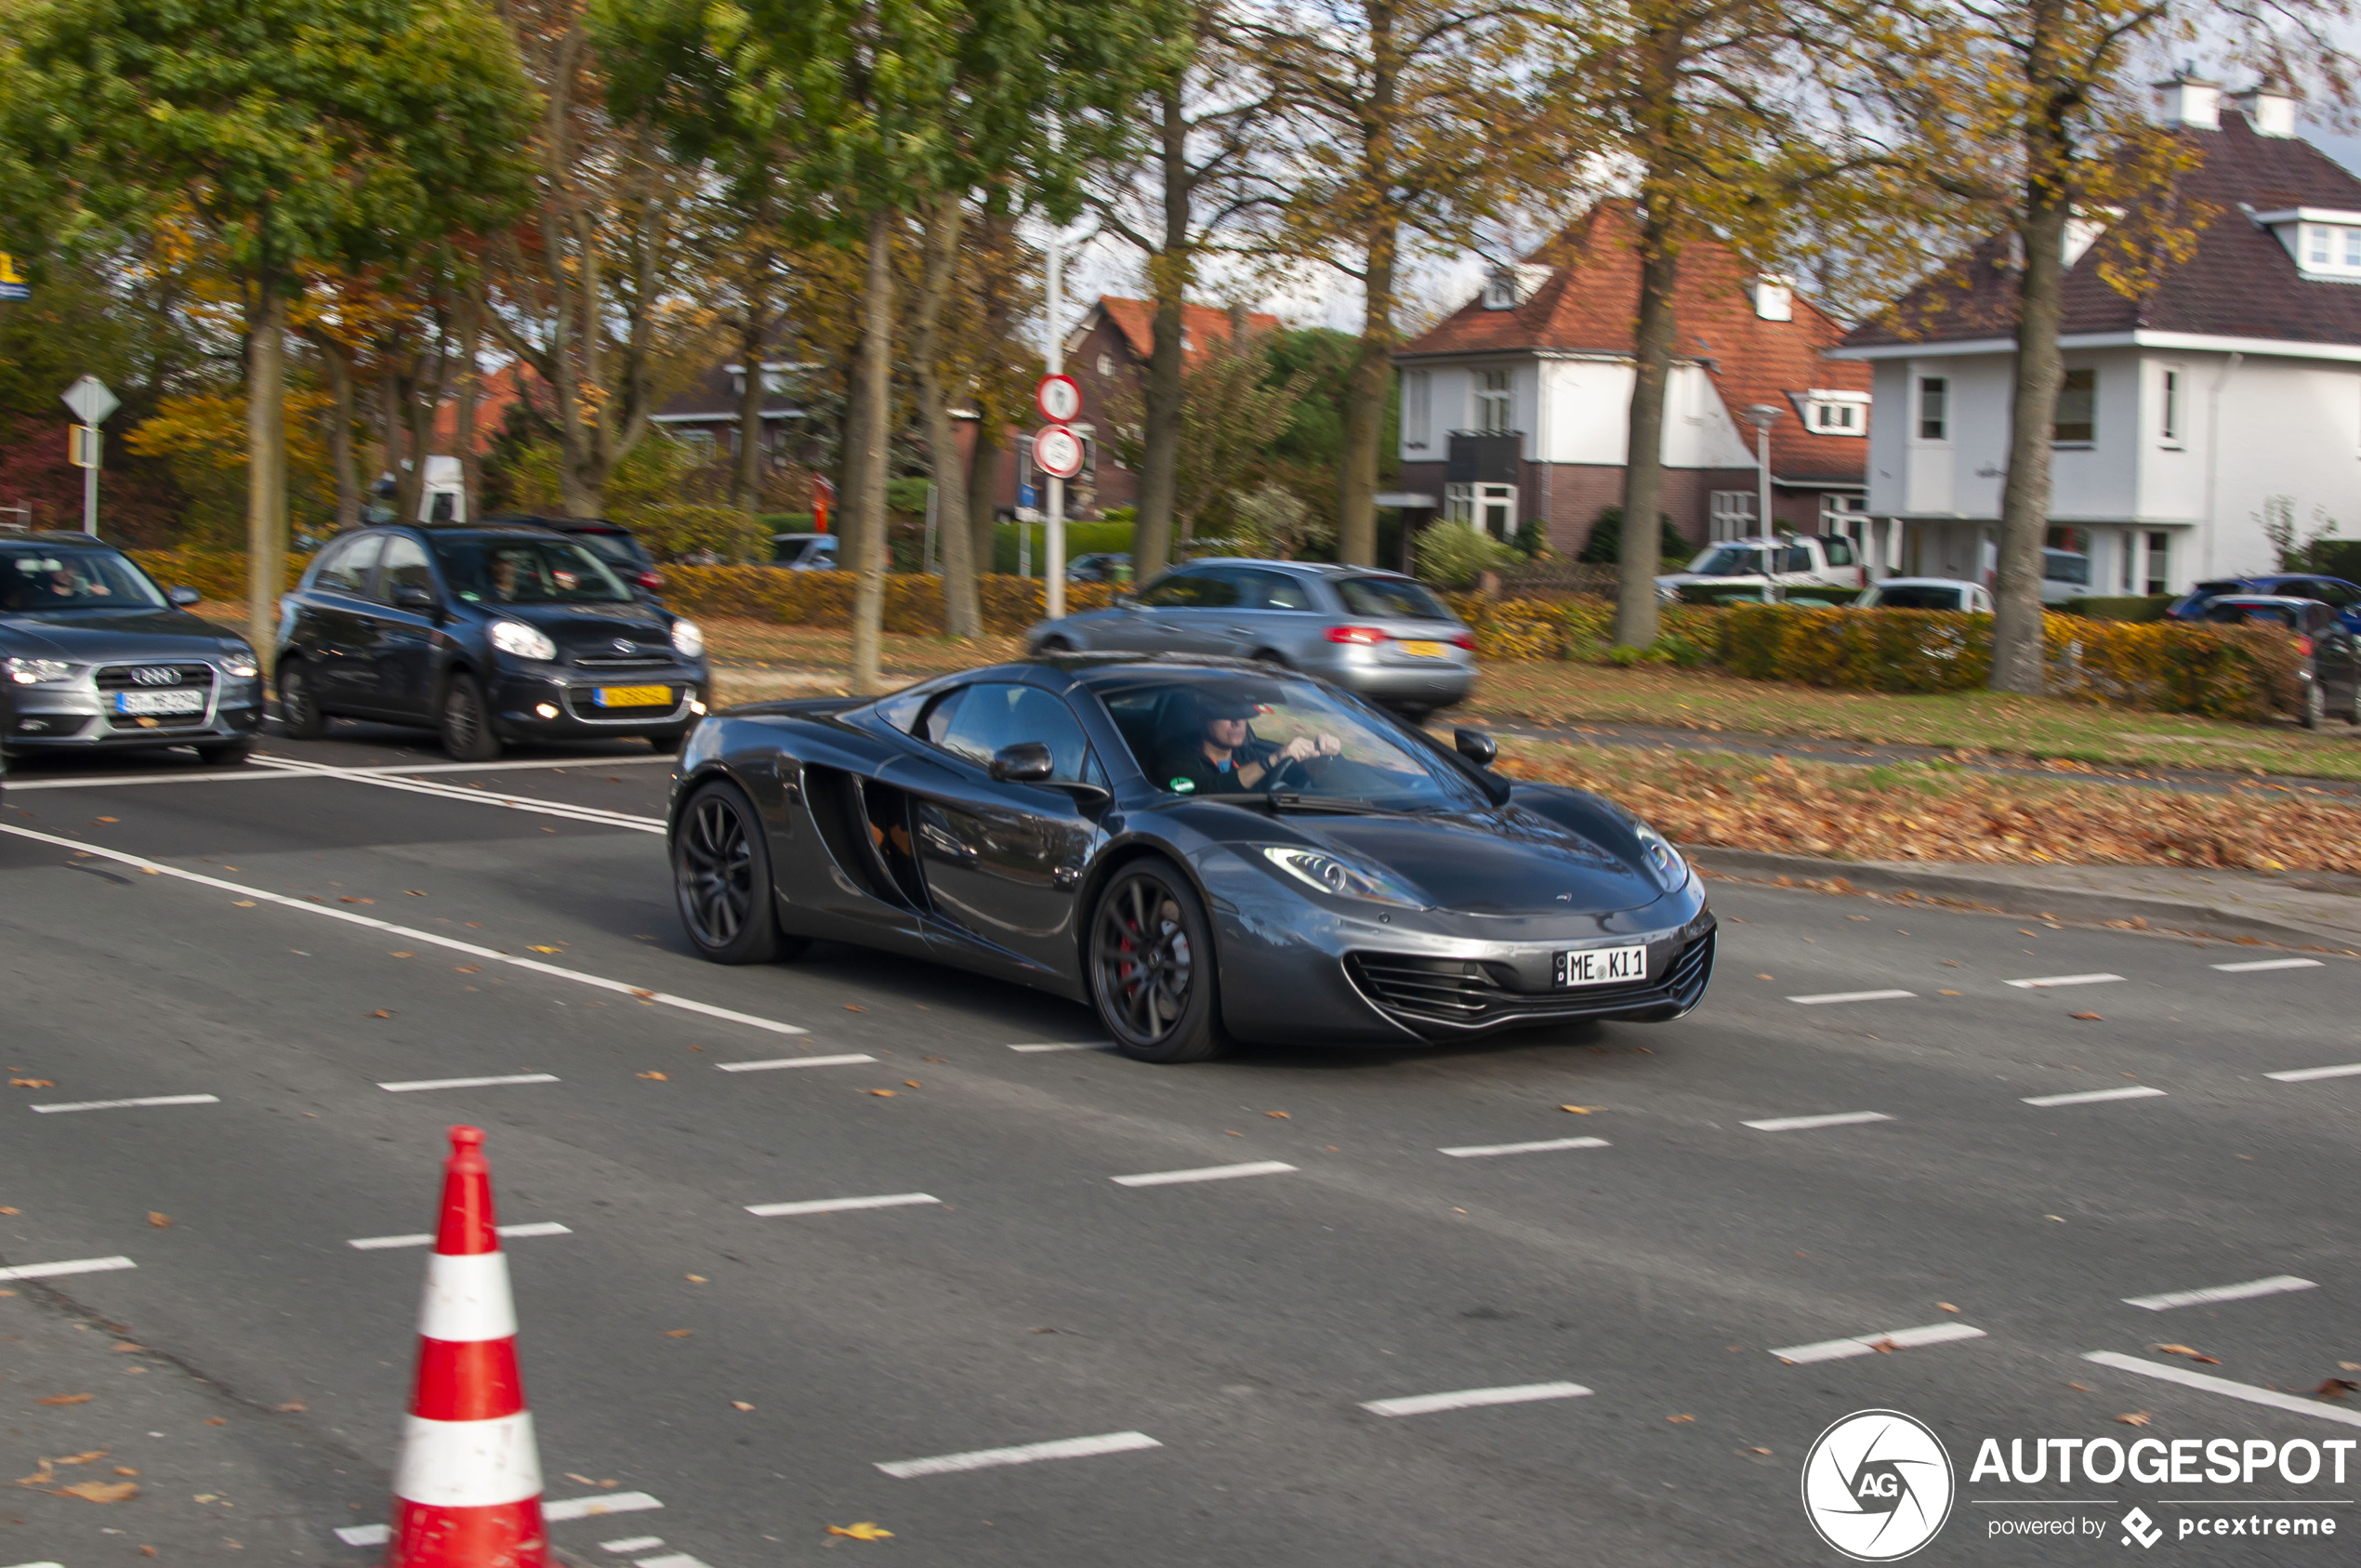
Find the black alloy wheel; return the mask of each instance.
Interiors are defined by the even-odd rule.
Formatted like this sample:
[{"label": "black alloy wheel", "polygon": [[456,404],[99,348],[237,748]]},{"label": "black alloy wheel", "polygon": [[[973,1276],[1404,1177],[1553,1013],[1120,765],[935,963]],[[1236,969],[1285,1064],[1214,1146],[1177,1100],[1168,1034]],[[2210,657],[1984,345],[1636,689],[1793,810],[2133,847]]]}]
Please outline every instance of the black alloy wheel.
[{"label": "black alloy wheel", "polygon": [[440,715],[439,734],[443,748],[455,760],[485,761],[495,759],[501,753],[501,742],[491,727],[488,706],[481,685],[469,674],[455,671],[446,681]]},{"label": "black alloy wheel", "polygon": [[326,716],[320,708],[306,663],[300,659],[291,659],[282,664],[277,678],[279,713],[282,729],[292,738],[317,739],[326,731]]},{"label": "black alloy wheel", "polygon": [[744,791],[724,779],[701,785],[683,807],[671,837],[677,903],[685,929],[701,956],[717,963],[751,964],[795,956],[810,945],[808,939],[785,936],[779,931],[768,851],[758,815]]},{"label": "black alloy wheel", "polygon": [[1143,1062],[1178,1063],[1204,1061],[1222,1054],[1229,1043],[1219,1026],[1213,942],[1201,903],[1186,879],[1168,862],[1154,858],[1128,864],[1115,876],[1099,900],[1091,918],[1088,975],[1092,996],[1101,1021],[1123,1054]]}]

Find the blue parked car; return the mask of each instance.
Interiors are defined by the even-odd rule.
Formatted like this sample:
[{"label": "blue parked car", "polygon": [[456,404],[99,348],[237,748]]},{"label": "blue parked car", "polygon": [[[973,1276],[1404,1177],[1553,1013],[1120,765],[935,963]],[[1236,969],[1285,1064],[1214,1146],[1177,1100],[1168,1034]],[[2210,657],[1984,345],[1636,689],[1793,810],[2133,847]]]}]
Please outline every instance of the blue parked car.
[{"label": "blue parked car", "polygon": [[2197,583],[2190,592],[2169,608],[2166,615],[2172,620],[2203,621],[2208,606],[2225,596],[2266,596],[2316,600],[2330,605],[2346,629],[2361,635],[2361,585],[2317,573],[2277,573],[2210,580]]}]

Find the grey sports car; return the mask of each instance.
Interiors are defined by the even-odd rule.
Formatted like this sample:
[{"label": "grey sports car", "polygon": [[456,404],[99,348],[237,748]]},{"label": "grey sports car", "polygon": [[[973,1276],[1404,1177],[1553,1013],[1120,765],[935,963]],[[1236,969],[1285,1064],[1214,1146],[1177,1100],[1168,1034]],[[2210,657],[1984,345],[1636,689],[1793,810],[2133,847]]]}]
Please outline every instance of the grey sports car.
[{"label": "grey sports car", "polygon": [[250,645],[186,612],[198,596],[185,587],[163,590],[120,551],[81,534],[0,534],[0,744],[13,756],[189,744],[209,764],[240,760],[251,746],[264,716],[257,664]]},{"label": "grey sports car", "polygon": [[690,735],[677,771],[668,824],[679,910],[695,949],[717,963],[753,963],[799,955],[816,938],[846,941],[999,976],[1092,1005],[1120,1050],[1148,1062],[1202,1061],[1234,1040],[1399,1044],[1576,1019],[1671,1020],[1697,1006],[1711,974],[1715,922],[1698,878],[1652,828],[1600,796],[1497,775],[1489,737],[1462,729],[1453,748],[1334,685],[1237,660],[1065,655],[940,677],[872,703],[828,698],[758,705],[707,717]]}]

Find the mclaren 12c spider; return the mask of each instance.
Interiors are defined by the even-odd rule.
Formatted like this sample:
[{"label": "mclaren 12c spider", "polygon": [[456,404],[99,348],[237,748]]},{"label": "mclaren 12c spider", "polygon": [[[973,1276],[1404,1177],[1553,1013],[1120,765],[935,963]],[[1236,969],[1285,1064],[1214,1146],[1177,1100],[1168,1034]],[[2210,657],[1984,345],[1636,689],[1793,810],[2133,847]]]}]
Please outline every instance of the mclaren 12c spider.
[{"label": "mclaren 12c spider", "polygon": [[1029,984],[1091,1006],[1121,1052],[1148,1062],[1203,1061],[1234,1041],[1403,1045],[1578,1019],[1667,1021],[1696,1007],[1711,976],[1715,924],[1699,880],[1676,850],[1647,824],[1597,795],[1498,776],[1489,736],[1461,729],[1453,747],[1339,689],[1279,669],[1226,660],[1069,654],[938,677],[877,701],[825,699],[761,704],[708,716],[690,735],[676,773],[668,831],[679,913],[697,951],[717,963],[754,963],[798,955],[817,939],[850,942]]}]

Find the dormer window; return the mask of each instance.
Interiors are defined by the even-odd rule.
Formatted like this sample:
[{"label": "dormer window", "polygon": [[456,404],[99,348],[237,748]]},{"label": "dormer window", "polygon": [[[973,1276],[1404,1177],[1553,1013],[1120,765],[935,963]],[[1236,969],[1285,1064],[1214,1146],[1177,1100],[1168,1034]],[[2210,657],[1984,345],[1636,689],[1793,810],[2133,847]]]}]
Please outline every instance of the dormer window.
[{"label": "dormer window", "polygon": [[1775,322],[1793,321],[1793,294],[1790,281],[1782,277],[1762,276],[1755,279],[1749,285],[1752,305],[1759,319]]},{"label": "dormer window", "polygon": [[1814,389],[1800,401],[1806,428],[1814,433],[1842,436],[1862,436],[1866,434],[1870,400],[1869,394],[1838,390]]},{"label": "dormer window", "polygon": [[2361,283],[2361,212],[2308,208],[2297,208],[2252,215],[2256,223],[2271,230],[2296,261],[2302,276],[2327,281]]},{"label": "dormer window", "polygon": [[1507,267],[1495,267],[1486,272],[1481,302],[1485,310],[1512,310],[1520,303],[1517,275],[1513,270]]}]

